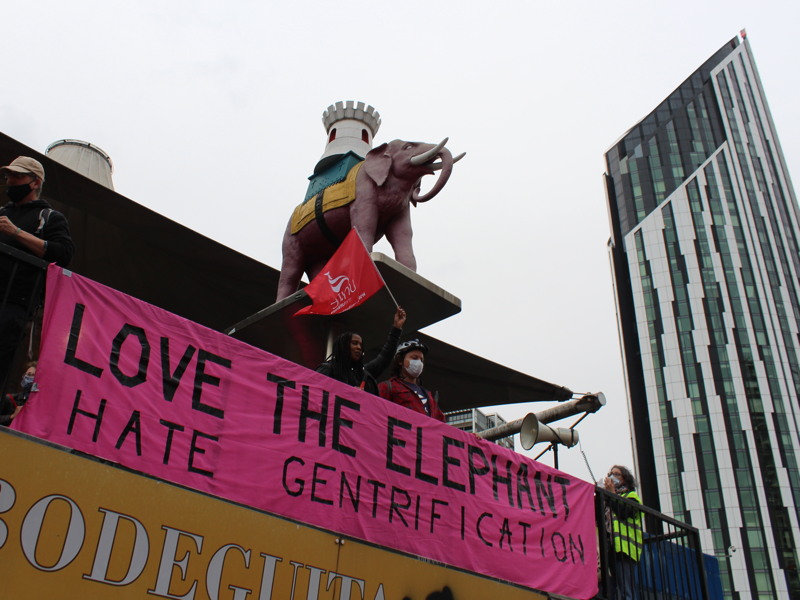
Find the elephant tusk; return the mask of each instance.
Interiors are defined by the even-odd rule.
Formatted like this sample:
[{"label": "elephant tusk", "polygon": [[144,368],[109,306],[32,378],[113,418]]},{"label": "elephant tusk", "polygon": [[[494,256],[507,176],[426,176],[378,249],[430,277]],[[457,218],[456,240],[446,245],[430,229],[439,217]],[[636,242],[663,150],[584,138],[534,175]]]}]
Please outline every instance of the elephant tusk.
[{"label": "elephant tusk", "polygon": [[432,159],[438,155],[440,151],[444,148],[449,138],[444,138],[437,146],[424,153],[414,156],[410,158],[410,164],[417,166],[424,164]]},{"label": "elephant tusk", "polygon": [[[429,168],[434,171],[440,170],[443,166],[442,162],[438,162],[431,165],[429,165]],[[454,156],[453,163],[457,162],[461,159],[467,154],[464,152],[455,157]]]}]

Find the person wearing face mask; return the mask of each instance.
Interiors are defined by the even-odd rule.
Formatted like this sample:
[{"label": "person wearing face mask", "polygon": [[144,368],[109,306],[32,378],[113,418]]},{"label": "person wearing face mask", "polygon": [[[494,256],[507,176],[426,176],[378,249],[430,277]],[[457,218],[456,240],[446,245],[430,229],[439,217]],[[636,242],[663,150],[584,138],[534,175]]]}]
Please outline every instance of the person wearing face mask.
[{"label": "person wearing face mask", "polygon": [[379,396],[420,413],[445,422],[445,416],[439,407],[434,395],[420,384],[420,377],[424,368],[424,363],[428,350],[427,346],[418,340],[414,339],[403,343],[398,346],[395,354],[391,378],[379,384]]},{"label": "person wearing face mask", "polygon": [[[4,177],[6,186],[4,193],[7,203],[0,208],[0,243],[30,254],[38,258],[67,267],[74,253],[74,247],[67,220],[61,213],[52,209],[47,201],[41,198],[42,187],[45,177],[44,169],[41,163],[33,158],[20,156],[6,166],[0,167],[0,176]],[[5,389],[6,379],[26,324],[40,300],[34,293],[36,278],[42,275],[41,270],[18,260],[13,259],[6,253],[0,252],[0,390]]]},{"label": "person wearing face mask", "polygon": [[[610,521],[610,533],[613,543],[612,578],[615,590],[613,597],[626,600],[636,599],[635,576],[636,566],[641,557],[643,546],[642,512],[624,503],[608,502]],[[606,490],[641,505],[641,500],[636,492],[636,481],[630,470],[624,466],[613,465],[603,483]]]},{"label": "person wearing face mask", "polygon": [[365,363],[363,355],[363,339],[358,333],[346,332],[338,336],[334,343],[331,355],[328,359],[317,367],[316,371],[334,379],[376,395],[378,395],[377,377],[381,375],[389,365],[393,356],[406,319],[406,313],[404,309],[398,306],[393,319],[393,325],[387,340],[378,356]]},{"label": "person wearing face mask", "polygon": [[28,363],[20,384],[20,392],[4,395],[0,401],[0,426],[8,426],[13,419],[22,407],[27,401],[31,391],[33,391],[34,380],[37,364],[35,361]]}]

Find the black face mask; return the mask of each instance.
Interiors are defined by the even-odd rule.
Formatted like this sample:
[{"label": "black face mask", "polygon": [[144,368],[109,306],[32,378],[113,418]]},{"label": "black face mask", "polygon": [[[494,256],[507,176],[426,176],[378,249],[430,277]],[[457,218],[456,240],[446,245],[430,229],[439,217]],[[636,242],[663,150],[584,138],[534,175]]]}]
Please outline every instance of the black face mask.
[{"label": "black face mask", "polygon": [[32,190],[30,183],[23,184],[6,187],[6,195],[10,198],[12,202],[16,203],[22,200],[29,195]]}]

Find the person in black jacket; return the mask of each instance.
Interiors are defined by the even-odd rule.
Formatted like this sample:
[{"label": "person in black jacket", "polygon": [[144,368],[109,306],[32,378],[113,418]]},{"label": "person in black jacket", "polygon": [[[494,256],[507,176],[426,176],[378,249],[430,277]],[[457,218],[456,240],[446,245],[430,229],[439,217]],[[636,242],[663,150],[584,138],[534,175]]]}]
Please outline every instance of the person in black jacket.
[{"label": "person in black jacket", "polygon": [[387,340],[378,356],[370,361],[365,363],[363,359],[363,341],[359,334],[351,332],[346,332],[340,335],[336,340],[330,357],[318,367],[316,371],[349,385],[357,387],[378,396],[377,377],[381,375],[391,363],[406,319],[406,313],[404,309],[398,306],[393,321],[393,325]]},{"label": "person in black jacket", "polygon": [[[18,157],[9,165],[0,167],[0,175],[4,176],[6,185],[5,195],[10,201],[0,208],[0,243],[22,251],[49,262],[54,262],[63,267],[68,265],[74,253],[74,246],[67,221],[63,214],[54,210],[41,196],[45,174],[42,164],[31,157]],[[41,271],[37,268],[12,258],[6,253],[0,253],[0,390],[4,387],[5,380],[14,360],[15,353],[26,324],[41,299],[36,295],[35,282]]]}]

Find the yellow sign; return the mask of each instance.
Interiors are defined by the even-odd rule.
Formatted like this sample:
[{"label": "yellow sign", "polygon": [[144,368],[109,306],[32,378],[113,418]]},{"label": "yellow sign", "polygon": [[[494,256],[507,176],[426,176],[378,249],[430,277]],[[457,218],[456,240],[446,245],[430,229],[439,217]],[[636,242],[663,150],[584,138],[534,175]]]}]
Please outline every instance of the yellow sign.
[{"label": "yellow sign", "polygon": [[418,600],[450,598],[444,588],[448,587],[454,600],[497,598],[508,600],[544,600],[545,596],[523,588],[365,544],[90,459],[4,429],[0,433],[0,453],[4,457],[0,471],[0,584],[4,598],[90,599],[95,598],[164,598],[190,600]]}]

